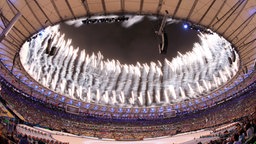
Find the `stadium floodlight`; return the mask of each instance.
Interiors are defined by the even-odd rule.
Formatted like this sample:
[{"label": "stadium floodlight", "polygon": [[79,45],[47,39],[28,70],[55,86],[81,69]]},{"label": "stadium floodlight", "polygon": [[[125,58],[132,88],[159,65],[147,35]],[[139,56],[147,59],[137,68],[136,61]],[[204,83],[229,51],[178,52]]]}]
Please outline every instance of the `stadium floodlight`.
[{"label": "stadium floodlight", "polygon": [[184,23],[183,26],[184,29],[188,29],[189,25],[186,23]]}]

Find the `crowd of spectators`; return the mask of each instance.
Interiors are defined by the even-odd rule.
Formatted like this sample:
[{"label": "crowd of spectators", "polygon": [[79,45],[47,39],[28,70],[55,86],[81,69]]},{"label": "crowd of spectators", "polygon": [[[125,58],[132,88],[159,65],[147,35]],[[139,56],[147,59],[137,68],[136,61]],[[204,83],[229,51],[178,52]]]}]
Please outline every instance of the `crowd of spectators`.
[{"label": "crowd of spectators", "polygon": [[2,85],[1,96],[11,107],[20,113],[25,119],[25,123],[50,128],[56,130],[69,132],[78,135],[92,136],[93,137],[119,139],[117,140],[127,139],[140,140],[144,138],[157,137],[177,134],[175,133],[186,132],[206,128],[211,128],[225,123],[229,123],[232,121],[238,120],[242,117],[250,115],[254,110],[254,106],[256,102],[256,95],[254,94],[256,90],[256,85],[254,82],[247,91],[243,91],[241,95],[236,98],[229,100],[224,103],[219,104],[209,109],[202,110],[197,112],[162,120],[139,120],[131,121],[125,120],[103,119],[90,117],[80,116],[68,113],[57,107],[49,105],[41,101],[37,101],[33,98],[22,95],[8,86]]},{"label": "crowd of spectators", "polygon": [[14,133],[10,133],[8,130],[6,122],[5,124],[2,117],[0,120],[1,120],[0,125],[0,143],[3,144],[16,144],[19,140],[15,135]]},{"label": "crowd of spectators", "polygon": [[17,122],[12,121],[5,117],[0,117],[0,144],[69,144],[67,143],[58,141],[52,138],[48,134],[24,125],[17,125]]},{"label": "crowd of spectators", "polygon": [[[243,117],[243,118],[239,120],[239,122],[232,123],[226,126],[223,126],[220,128],[215,129],[213,134],[208,135],[202,137],[220,137],[220,138],[214,141],[212,141],[208,144],[255,144],[256,142],[256,119],[253,118],[252,115],[248,115],[250,116]],[[255,109],[256,111],[256,106]]]},{"label": "crowd of spectators", "polygon": [[49,133],[45,132],[43,132],[32,127],[31,127],[24,125],[17,125],[17,129],[16,130],[18,135],[21,135],[21,140],[27,141],[30,144],[38,143],[39,144],[69,144],[65,142],[56,141],[58,140],[53,139]]},{"label": "crowd of spectators", "polygon": [[[251,114],[249,117],[245,117],[239,122],[241,123],[236,124],[236,128],[230,131],[225,131],[222,136],[222,137],[224,140],[224,142],[222,143],[229,144],[254,144],[252,143],[256,142],[256,119],[253,118]],[[256,107],[255,108],[256,110]]]}]

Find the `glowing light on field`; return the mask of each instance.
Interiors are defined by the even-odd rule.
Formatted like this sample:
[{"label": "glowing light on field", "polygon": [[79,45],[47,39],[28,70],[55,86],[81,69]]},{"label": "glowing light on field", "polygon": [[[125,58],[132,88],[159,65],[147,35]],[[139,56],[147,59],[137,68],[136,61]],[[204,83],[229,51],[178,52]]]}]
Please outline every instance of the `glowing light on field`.
[{"label": "glowing light on field", "polygon": [[[65,35],[58,32],[58,26],[52,26],[40,32],[40,37],[33,39],[29,42],[25,42],[20,52],[20,58],[24,67],[33,78],[46,87],[60,94],[64,95],[73,99],[107,105],[134,106],[147,106],[167,104],[178,102],[191,98],[202,96],[216,89],[220,86],[224,84],[235,75],[238,70],[239,62],[238,54],[235,51],[236,59],[233,59],[231,65],[228,59],[229,57],[234,58],[233,53],[233,49],[230,44],[224,39],[216,34],[200,34],[201,43],[195,43],[191,51],[183,54],[179,52],[177,57],[170,60],[167,59],[163,62],[137,63],[134,65],[122,64],[117,60],[106,60],[100,52],[89,55],[84,49],[74,48],[70,39],[66,40]],[[47,47],[50,48],[53,46],[57,47],[56,55],[51,56],[45,53]],[[50,38],[52,43],[47,43]]]}]

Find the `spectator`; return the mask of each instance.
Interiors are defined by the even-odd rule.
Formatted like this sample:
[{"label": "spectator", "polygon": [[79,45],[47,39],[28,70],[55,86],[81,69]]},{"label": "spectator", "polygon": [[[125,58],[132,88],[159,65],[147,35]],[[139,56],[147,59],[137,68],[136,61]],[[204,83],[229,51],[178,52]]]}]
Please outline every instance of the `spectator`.
[{"label": "spectator", "polygon": [[25,135],[20,139],[19,144],[29,144],[27,137],[27,135]]},{"label": "spectator", "polygon": [[255,117],[252,121],[252,126],[254,130],[254,134],[256,137],[256,119]]},{"label": "spectator", "polygon": [[17,139],[14,133],[15,132],[12,132],[8,134],[7,138],[11,141],[17,143]]},{"label": "spectator", "polygon": [[246,130],[246,139],[249,139],[253,137],[254,136],[254,132],[253,128],[250,123],[247,123],[245,128]]},{"label": "spectator", "polygon": [[245,134],[243,130],[240,130],[239,133],[239,141],[243,143],[245,142]]},{"label": "spectator", "polygon": [[40,138],[38,142],[38,144],[45,144],[43,140]]},{"label": "spectator", "polygon": [[230,137],[226,139],[226,143],[224,144],[233,144],[233,139]]},{"label": "spectator", "polygon": [[246,139],[245,143],[248,144],[250,144],[256,141],[255,139],[254,132],[252,125],[249,123],[247,123],[246,126],[246,135],[245,139]]},{"label": "spectator", "polygon": [[236,131],[238,134],[241,130],[242,133],[246,133],[245,132],[243,128],[240,123],[237,123],[236,126]]},{"label": "spectator", "polygon": [[0,130],[0,142],[1,144],[5,144],[9,142],[8,141],[4,136],[2,132],[2,130]]},{"label": "spectator", "polygon": [[233,142],[234,140],[233,144],[242,144],[241,140],[240,142],[239,139],[239,134],[235,133],[233,136]]}]

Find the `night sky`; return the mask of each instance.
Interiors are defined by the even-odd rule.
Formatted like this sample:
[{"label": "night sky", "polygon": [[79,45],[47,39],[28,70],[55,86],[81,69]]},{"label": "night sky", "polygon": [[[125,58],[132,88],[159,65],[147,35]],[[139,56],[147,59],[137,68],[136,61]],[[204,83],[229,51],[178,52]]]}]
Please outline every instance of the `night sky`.
[{"label": "night sky", "polygon": [[122,63],[130,64],[134,64],[138,61],[141,63],[148,63],[151,61],[157,62],[157,60],[163,61],[166,57],[169,60],[176,56],[178,51],[182,53],[192,50],[193,43],[199,41],[196,31],[188,29],[185,30],[182,25],[182,23],[176,23],[170,24],[165,26],[165,31],[168,35],[168,47],[167,54],[159,54],[158,47],[160,41],[155,33],[159,28],[161,23],[161,19],[154,21],[145,18],[140,22],[135,24],[130,27],[126,28],[121,25],[121,23],[112,23],[84,24],[80,27],[76,27],[72,25],[68,25],[64,23],[60,24],[60,31],[66,34],[65,38],[72,38],[72,45],[81,49],[85,48],[87,54],[92,54],[93,51],[96,54],[99,50],[105,58],[103,59],[118,59]]}]

